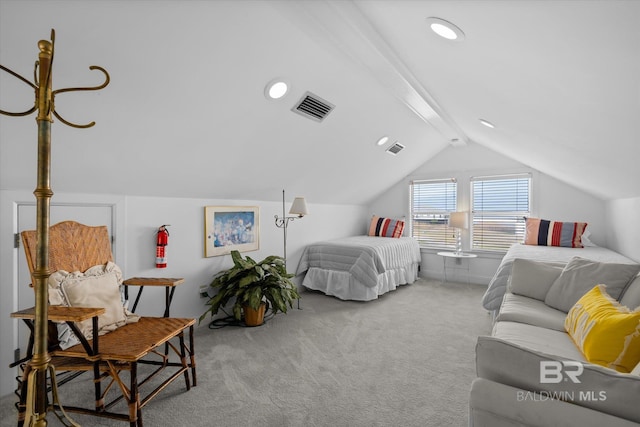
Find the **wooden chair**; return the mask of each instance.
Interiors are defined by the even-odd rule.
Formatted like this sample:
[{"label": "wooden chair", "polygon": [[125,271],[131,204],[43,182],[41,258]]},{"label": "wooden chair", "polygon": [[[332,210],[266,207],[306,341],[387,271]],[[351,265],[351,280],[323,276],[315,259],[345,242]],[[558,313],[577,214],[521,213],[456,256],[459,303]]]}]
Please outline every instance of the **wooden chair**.
[{"label": "wooden chair", "polygon": [[[180,376],[184,376],[186,390],[196,383],[194,340],[193,336],[195,319],[189,318],[154,317],[141,317],[137,323],[129,323],[105,335],[97,336],[98,315],[105,309],[95,308],[50,306],[48,312],[49,321],[67,322],[81,342],[63,351],[58,345],[56,329],[49,327],[49,352],[52,358],[51,363],[57,372],[65,372],[77,375],[88,370],[94,377],[95,408],[64,406],[65,411],[88,414],[128,421],[131,427],[143,426],[141,409],[161,391]],[[65,221],[50,227],[49,271],[54,272],[60,270],[83,272],[94,265],[104,265],[113,259],[107,226],[90,227],[71,221]],[[29,269],[32,275],[35,268],[36,232],[32,230],[21,233]],[[93,318],[93,339],[87,340],[78,329],[75,322]],[[18,426],[22,426],[24,422],[26,395],[26,382],[23,378],[20,394]],[[34,308],[12,313],[12,317],[23,319],[33,332]],[[152,378],[162,373],[161,383],[147,393],[140,392]],[[113,413],[111,407],[125,398],[129,406],[126,413]],[[140,364],[153,365],[143,378],[139,378],[138,368]],[[55,399],[51,399],[50,409],[60,410]],[[27,356],[22,362],[30,359],[33,347],[30,343]],[[122,375],[129,372],[129,382]],[[108,393],[117,388],[121,393]],[[184,336],[187,331],[189,338],[187,343]]]}]

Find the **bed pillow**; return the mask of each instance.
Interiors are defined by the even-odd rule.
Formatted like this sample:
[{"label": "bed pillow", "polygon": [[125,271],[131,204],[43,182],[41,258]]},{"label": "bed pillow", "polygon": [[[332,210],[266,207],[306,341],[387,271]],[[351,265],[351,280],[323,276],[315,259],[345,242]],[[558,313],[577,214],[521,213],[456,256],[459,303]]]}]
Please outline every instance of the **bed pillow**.
[{"label": "bed pillow", "polygon": [[588,223],[580,222],[569,222],[551,221],[538,218],[525,218],[526,226],[524,243],[528,245],[554,246],[580,248],[584,247],[582,241],[582,237]]},{"label": "bed pillow", "polygon": [[405,225],[405,221],[375,216],[374,215],[370,223],[369,232],[369,236],[385,237],[389,237],[398,238],[402,237]]},{"label": "bed pillow", "polygon": [[632,371],[640,361],[640,310],[633,311],[620,304],[607,293],[605,285],[600,284],[596,286],[579,299],[569,312],[565,321],[565,328],[575,344],[589,362],[627,373]]},{"label": "bed pillow", "polygon": [[[98,265],[90,268],[83,273],[79,272],[68,272],[60,270],[52,274],[49,278],[49,301],[51,305],[62,305],[72,307],[98,307],[105,308],[105,313],[98,317],[99,334],[103,335],[128,323],[136,322],[140,317],[132,314],[124,308],[120,291],[120,284],[122,280],[121,270],[114,263],[110,262],[105,265]],[[66,324],[59,324],[58,333],[61,348],[65,349],[77,343],[78,341]],[[92,339],[92,320],[88,319],[78,324],[79,329],[87,339]]]},{"label": "bed pillow", "polygon": [[593,247],[598,246],[590,240],[591,233],[589,230],[585,229],[582,235],[581,242],[582,240],[582,245],[585,247]]},{"label": "bed pillow", "polygon": [[615,299],[619,298],[625,288],[633,280],[640,270],[640,264],[619,264],[598,262],[574,256],[566,265],[560,275],[551,286],[545,298],[545,304],[557,309],[568,312],[579,299],[597,284],[605,284],[609,295]]}]

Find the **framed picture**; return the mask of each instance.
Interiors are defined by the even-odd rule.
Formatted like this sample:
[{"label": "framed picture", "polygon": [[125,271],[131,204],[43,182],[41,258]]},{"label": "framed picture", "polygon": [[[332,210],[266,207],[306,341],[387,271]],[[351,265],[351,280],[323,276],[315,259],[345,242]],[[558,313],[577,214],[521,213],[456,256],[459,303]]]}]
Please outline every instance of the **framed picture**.
[{"label": "framed picture", "polygon": [[255,206],[205,206],[205,257],[219,256],[229,254],[233,249],[242,252],[254,251],[259,249],[259,207]]}]

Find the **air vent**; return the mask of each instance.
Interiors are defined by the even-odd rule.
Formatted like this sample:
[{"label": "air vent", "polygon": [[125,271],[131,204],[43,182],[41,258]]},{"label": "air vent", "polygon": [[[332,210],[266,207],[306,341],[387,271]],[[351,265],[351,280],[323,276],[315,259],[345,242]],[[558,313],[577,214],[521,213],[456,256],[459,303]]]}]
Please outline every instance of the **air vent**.
[{"label": "air vent", "polygon": [[405,148],[403,145],[396,142],[385,151],[388,153],[394,155],[398,154],[399,152]]},{"label": "air vent", "polygon": [[293,108],[292,111],[318,122],[323,121],[326,116],[331,112],[334,107],[335,106],[315,95],[307,91]]}]

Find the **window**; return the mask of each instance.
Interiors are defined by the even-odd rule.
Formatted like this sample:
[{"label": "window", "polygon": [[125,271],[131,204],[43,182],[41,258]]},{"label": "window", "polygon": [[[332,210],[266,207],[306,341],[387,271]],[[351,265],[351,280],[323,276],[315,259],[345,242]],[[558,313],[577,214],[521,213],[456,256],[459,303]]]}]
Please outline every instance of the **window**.
[{"label": "window", "polygon": [[411,235],[418,240],[420,246],[450,249],[455,249],[455,231],[447,226],[449,213],[456,210],[457,202],[457,184],[455,179],[444,179],[442,180],[434,180],[412,181],[410,187],[410,219]]},{"label": "window", "polygon": [[472,250],[506,251],[512,244],[524,241],[525,225],[524,217],[530,216],[530,198],[531,178],[530,174],[515,175],[492,177],[477,177],[471,179],[472,211]]}]

